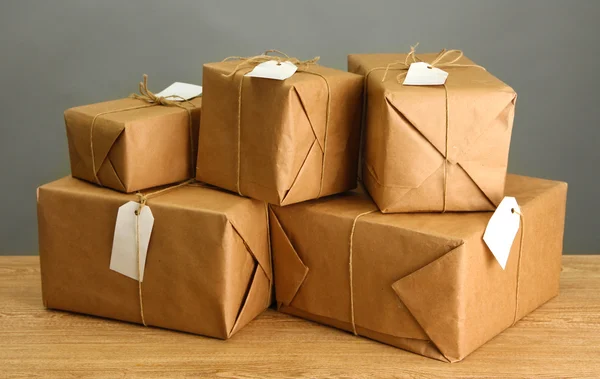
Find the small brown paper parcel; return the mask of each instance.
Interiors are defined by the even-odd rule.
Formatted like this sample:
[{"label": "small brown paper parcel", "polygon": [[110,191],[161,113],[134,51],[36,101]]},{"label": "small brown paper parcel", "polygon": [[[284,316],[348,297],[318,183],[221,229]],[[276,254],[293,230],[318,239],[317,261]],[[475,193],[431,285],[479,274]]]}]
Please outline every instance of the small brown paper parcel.
[{"label": "small brown paper parcel", "polygon": [[[513,89],[467,58],[459,51],[443,52],[438,54],[357,54],[348,56],[348,70],[365,76],[366,96],[362,174],[365,186],[382,213],[413,212],[473,211],[494,210],[503,196],[516,99],[516,94]],[[449,74],[444,86],[402,85],[408,66],[402,62],[416,60],[431,63],[442,54],[446,54],[438,66]]]},{"label": "small brown paper parcel", "polygon": [[118,208],[129,201],[137,201],[136,197],[96,186],[74,178],[67,177],[40,187],[38,191],[38,221],[43,302],[47,308],[69,311],[137,323],[181,331],[223,339],[229,338],[270,305],[272,276],[268,237],[267,209],[264,203],[193,184],[171,190],[148,200],[146,206],[150,207],[155,219],[147,255],[142,286],[136,280],[109,269],[115,224]]},{"label": "small brown paper parcel", "polygon": [[132,98],[127,98],[71,108],[64,112],[72,176],[126,193],[182,181],[192,177],[195,166],[197,140],[202,101],[201,96],[185,102],[179,106],[169,106],[150,103],[146,101]]},{"label": "small brown paper parcel", "polygon": [[204,109],[202,114],[196,179],[250,197],[278,205],[286,205],[345,191],[356,187],[363,79],[358,75],[313,64],[301,65],[295,74],[284,81],[243,76],[253,69],[252,65],[243,65],[237,60],[205,64],[203,70],[203,93]]},{"label": "small brown paper parcel", "polygon": [[422,355],[448,362],[460,361],[476,349],[529,313],[558,294],[567,188],[566,183],[509,175],[506,189],[507,195],[516,197],[523,217],[520,229],[513,243],[505,271],[481,239],[492,212],[450,213],[382,214],[364,192],[357,191],[285,207],[271,207],[271,236],[277,305],[280,311],[332,326]]}]

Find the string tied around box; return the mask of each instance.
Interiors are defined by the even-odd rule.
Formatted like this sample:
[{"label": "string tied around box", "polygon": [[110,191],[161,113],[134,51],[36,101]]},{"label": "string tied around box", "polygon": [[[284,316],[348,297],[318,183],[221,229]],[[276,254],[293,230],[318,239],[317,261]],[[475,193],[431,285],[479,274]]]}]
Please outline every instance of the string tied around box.
[{"label": "string tied around box", "polygon": [[[167,187],[157,191],[145,194],[138,192],[136,193],[138,205],[138,207],[135,211],[136,245],[135,245],[137,266],[138,292],[139,305],[141,321],[144,326],[147,326],[144,310],[142,272],[142,265],[140,243],[140,222],[139,222],[142,209],[146,206],[149,199],[154,198],[176,189],[186,186],[191,186],[207,188],[216,188],[216,187],[197,181],[194,179],[190,179],[178,184]],[[271,259],[270,231],[269,210],[269,205],[265,202],[264,205],[265,213],[266,217],[265,221],[267,227],[266,234],[269,257]]]},{"label": "string tied around box", "polygon": [[[354,295],[353,270],[354,240],[357,224],[360,218],[369,214],[378,212],[378,209],[374,209],[357,214],[353,220],[349,240],[349,257],[348,261],[349,277],[350,307],[350,320],[353,334],[358,336],[355,316]],[[514,325],[518,320],[519,290],[520,272],[521,270],[525,231],[525,224],[523,212],[516,209],[511,209],[512,212],[519,215],[521,223],[521,231],[518,254],[516,273],[515,303],[515,307],[512,325]]]},{"label": "string tied around box", "polygon": [[319,189],[316,199],[322,196],[325,175],[327,142],[331,111],[331,88],[328,79],[321,73],[310,69],[320,60],[319,56],[313,58],[308,60],[300,60],[276,49],[267,50],[262,54],[250,57],[232,56],[226,58],[222,61],[238,60],[239,62],[231,72],[222,75],[225,77],[230,78],[240,71],[244,71],[240,78],[238,88],[237,130],[237,155],[236,178],[236,191],[240,196],[244,196],[241,189],[241,127],[242,105],[242,93],[243,89],[244,75],[251,71],[259,64],[271,61],[275,61],[279,64],[285,62],[289,62],[297,66],[297,72],[310,74],[321,77],[325,82],[327,93],[327,99],[324,138],[323,146],[320,146],[323,159],[322,159]]},{"label": "string tied around box", "polygon": [[[320,59],[319,55],[309,60],[300,60],[276,49],[270,49],[259,55],[250,57],[232,56],[223,59],[223,62],[234,60],[238,60],[239,62],[229,74],[222,74],[226,77],[232,77],[240,70],[247,67],[252,68],[256,67],[259,64],[271,61],[275,61],[280,64],[284,62],[289,62],[297,66],[299,71],[307,68],[308,66],[316,64]],[[271,54],[279,54],[277,55],[269,55]]]},{"label": "string tied around box", "polygon": [[[366,72],[364,79],[363,110],[362,128],[366,126],[367,92],[368,77],[372,72],[384,70],[384,74],[381,83],[385,81],[390,71],[395,70],[402,70],[396,76],[396,80],[399,84],[403,84],[402,80],[407,74],[412,63],[423,62],[416,54],[418,43],[411,47],[404,60],[398,60],[391,62],[385,66],[372,68]],[[452,49],[452,50],[443,49],[438,54],[428,65],[428,69],[474,68],[486,70],[484,67],[476,64],[467,64],[457,63],[463,58],[464,54],[461,50]],[[450,163],[448,159],[449,145],[450,121],[450,108],[447,83],[443,83],[445,102],[445,144],[444,159],[442,213],[447,211],[448,175],[448,167]]]},{"label": "string tied around box", "polygon": [[98,172],[100,168],[96,166],[96,162],[94,146],[94,131],[98,118],[104,115],[157,106],[177,107],[186,111],[188,116],[190,149],[190,176],[194,176],[194,163],[195,157],[193,137],[193,126],[192,113],[191,109],[196,106],[188,100],[180,96],[176,95],[165,97],[157,96],[147,88],[148,75],[144,74],[143,81],[139,83],[139,94],[133,93],[128,96],[130,98],[142,101],[142,104],[137,105],[120,109],[112,110],[98,113],[92,119],[90,130],[90,152],[92,164],[92,171],[95,182],[102,187],[102,184],[98,176]]}]

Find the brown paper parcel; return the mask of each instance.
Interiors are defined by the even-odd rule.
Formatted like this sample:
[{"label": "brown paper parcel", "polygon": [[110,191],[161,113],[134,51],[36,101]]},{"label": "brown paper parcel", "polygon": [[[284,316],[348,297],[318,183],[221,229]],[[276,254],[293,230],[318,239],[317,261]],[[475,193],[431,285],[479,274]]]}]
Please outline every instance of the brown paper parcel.
[{"label": "brown paper parcel", "polygon": [[[193,177],[193,171],[195,167],[197,139],[200,117],[202,98],[198,96],[184,105],[190,109],[192,117],[191,134],[188,110],[174,106],[153,105],[142,100],[127,98],[67,109],[64,114],[68,140],[72,176],[123,192],[130,192],[173,183]],[[97,172],[94,176],[94,167]],[[96,116],[93,128],[92,124]]]},{"label": "brown paper parcel", "polygon": [[[275,292],[280,311],[346,330],[351,332],[353,315],[357,334],[432,358],[452,362],[460,360],[558,293],[567,187],[566,183],[509,175],[507,182],[507,195],[516,197],[524,217],[525,231],[522,252],[520,246],[521,227],[513,244],[505,272],[481,239],[492,212],[430,214],[381,214],[364,192],[354,192],[286,207],[271,207],[271,238],[274,262]],[[349,249],[353,223],[357,216],[369,211],[356,221],[352,242],[352,255]]]},{"label": "brown paper parcel", "polygon": [[[356,187],[363,81],[358,75],[313,64],[283,81],[259,78],[244,77],[253,67],[242,66],[233,76],[225,77],[236,70],[239,60],[204,64],[203,75],[203,90],[204,106],[198,152],[197,179],[210,184],[277,205],[285,205],[345,191]],[[329,94],[330,105],[329,122],[327,108]],[[241,115],[238,126],[238,106]],[[240,83],[243,79],[240,95]]]},{"label": "brown paper parcel", "polygon": [[[443,67],[449,74],[445,86],[405,86],[398,82],[397,75],[407,71],[402,64],[391,66],[386,76],[386,66],[393,62],[405,60],[407,54],[357,54],[348,56],[349,71],[367,75],[365,82],[367,96],[364,137],[363,178],[366,188],[383,213],[494,210],[502,199],[512,130],[516,97],[514,90],[482,68],[474,67]],[[416,54],[419,61],[432,62],[437,54]],[[474,65],[468,58],[463,57],[455,64]],[[446,116],[448,120],[448,134],[446,137]]]},{"label": "brown paper parcel", "polygon": [[[269,306],[272,276],[268,242],[267,211],[264,203],[239,197],[222,191],[190,185],[175,189],[148,200],[146,205],[150,207],[155,219],[147,257],[142,290],[144,317],[147,325],[182,331],[224,339],[231,336]],[[109,269],[115,222],[118,208],[128,201],[136,201],[136,196],[119,193],[68,177],[40,187],[38,194],[38,218],[43,300],[46,307],[138,323],[142,323],[137,281]]]}]

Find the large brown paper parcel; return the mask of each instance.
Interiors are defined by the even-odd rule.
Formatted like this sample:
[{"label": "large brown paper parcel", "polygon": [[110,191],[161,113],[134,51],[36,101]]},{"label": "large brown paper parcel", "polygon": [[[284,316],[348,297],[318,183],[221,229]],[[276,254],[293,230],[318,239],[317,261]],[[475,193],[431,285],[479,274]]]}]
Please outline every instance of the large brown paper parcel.
[{"label": "large brown paper parcel", "polygon": [[[502,199],[513,123],[516,97],[514,90],[481,67],[443,67],[449,74],[445,86],[404,86],[396,77],[407,72],[403,65],[392,65],[386,75],[386,66],[391,63],[406,60],[406,54],[357,54],[348,56],[348,70],[366,76],[365,85],[367,94],[364,139],[364,151],[362,175],[366,187],[375,202],[383,213],[494,210]],[[426,62],[434,61],[436,54],[417,54],[417,58]],[[456,65],[474,65],[473,61],[463,56]]]},{"label": "large brown paper parcel", "polygon": [[[356,187],[363,79],[358,75],[313,64],[283,81],[243,76],[253,68],[244,66],[236,71],[239,60],[205,64],[203,70],[203,91],[204,109],[202,114],[196,179],[250,197],[278,205],[286,205],[345,191]],[[328,96],[330,96],[330,110],[328,119]],[[235,71],[233,76],[225,76]]]},{"label": "large brown paper parcel", "polygon": [[197,140],[200,117],[202,98],[198,97],[185,103],[191,113],[191,126],[188,110],[175,106],[154,105],[138,99],[127,98],[67,109],[64,114],[68,140],[72,176],[123,192],[132,192],[177,182],[193,177],[195,166]]},{"label": "large brown paper parcel", "polygon": [[[155,219],[147,257],[142,290],[144,317],[147,325],[182,331],[224,339],[231,336],[269,306],[272,274],[269,252],[266,205],[258,201],[243,198],[218,190],[193,186],[184,186],[154,197],[147,201]],[[136,200],[136,196],[123,194],[68,177],[40,187],[38,194],[38,218],[43,300],[46,307],[138,323],[142,323],[137,281],[109,269],[115,222],[118,208],[126,202]]]},{"label": "large brown paper parcel", "polygon": [[[523,222],[513,244],[507,265],[504,271],[481,239],[492,212],[453,213],[381,214],[364,192],[354,192],[286,207],[271,207],[271,237],[274,262],[275,292],[280,311],[349,331],[353,330],[352,322],[353,314],[357,334],[432,358],[451,362],[460,361],[480,346],[553,297],[558,294],[567,187],[566,183],[509,175],[506,190],[508,196],[515,196],[523,214]],[[519,239],[525,225],[522,251]],[[356,223],[352,238],[353,223],[361,213]]]}]

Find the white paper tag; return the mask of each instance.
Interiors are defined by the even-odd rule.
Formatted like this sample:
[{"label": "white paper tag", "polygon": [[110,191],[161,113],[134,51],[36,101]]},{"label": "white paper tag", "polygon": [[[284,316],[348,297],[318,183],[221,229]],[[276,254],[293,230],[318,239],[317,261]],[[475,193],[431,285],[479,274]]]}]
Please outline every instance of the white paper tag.
[{"label": "white paper tag", "polygon": [[280,63],[274,60],[261,63],[254,67],[255,68],[244,76],[250,77],[265,78],[269,79],[284,80],[292,76],[297,70],[297,66],[292,63],[288,61],[282,62]]},{"label": "white paper tag", "polygon": [[505,197],[501,202],[492,216],[489,221],[484,234],[483,239],[503,269],[505,269],[509,254],[513,243],[520,226],[520,209],[516,200],[514,197]]},{"label": "white paper tag", "polygon": [[161,92],[154,94],[158,97],[163,97],[169,100],[174,101],[183,101],[181,98],[188,100],[202,95],[202,86],[197,85],[178,82],[175,82]]},{"label": "white paper tag", "polygon": [[415,62],[410,65],[406,76],[403,85],[443,85],[448,77],[448,73],[440,69],[433,67],[431,69],[429,63],[423,62]]},{"label": "white paper tag", "polygon": [[[136,212],[140,204],[134,201],[130,201],[119,208],[116,221],[110,264],[110,269],[120,273],[133,279],[138,281],[138,260],[136,228]],[[139,217],[139,245],[141,281],[143,280],[146,259],[150,238],[154,222],[153,214],[148,206],[144,206],[141,211]]]}]

